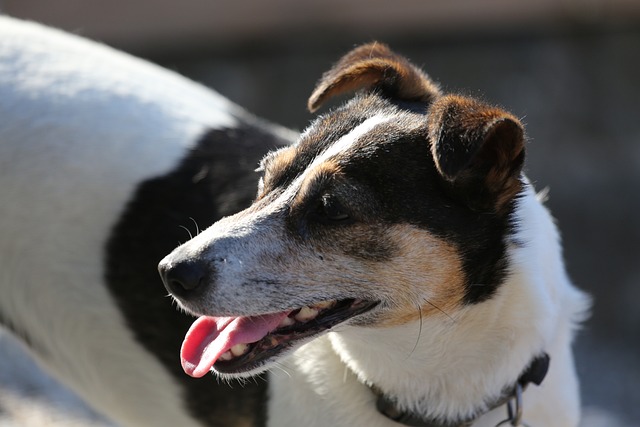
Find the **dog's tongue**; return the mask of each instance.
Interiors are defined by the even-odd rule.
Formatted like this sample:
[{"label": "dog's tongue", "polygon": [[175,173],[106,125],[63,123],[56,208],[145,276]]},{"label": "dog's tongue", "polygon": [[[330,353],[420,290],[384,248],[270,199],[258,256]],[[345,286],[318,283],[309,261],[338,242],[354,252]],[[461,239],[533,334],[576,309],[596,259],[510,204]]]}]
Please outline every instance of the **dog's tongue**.
[{"label": "dog's tongue", "polygon": [[220,356],[237,344],[247,344],[259,341],[276,328],[288,312],[250,317],[215,317],[203,316],[196,320],[187,333],[181,348],[182,367],[187,374],[193,377],[200,378],[208,372]]}]

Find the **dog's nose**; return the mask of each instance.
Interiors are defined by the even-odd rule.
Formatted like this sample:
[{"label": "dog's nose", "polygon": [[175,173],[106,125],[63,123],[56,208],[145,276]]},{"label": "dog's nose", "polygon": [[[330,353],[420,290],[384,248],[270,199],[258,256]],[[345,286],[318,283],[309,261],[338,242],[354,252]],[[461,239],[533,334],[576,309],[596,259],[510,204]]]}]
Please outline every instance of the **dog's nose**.
[{"label": "dog's nose", "polygon": [[159,263],[158,269],[166,289],[173,295],[177,297],[185,297],[204,284],[207,273],[206,266],[200,261],[191,259],[175,261],[165,259]]}]

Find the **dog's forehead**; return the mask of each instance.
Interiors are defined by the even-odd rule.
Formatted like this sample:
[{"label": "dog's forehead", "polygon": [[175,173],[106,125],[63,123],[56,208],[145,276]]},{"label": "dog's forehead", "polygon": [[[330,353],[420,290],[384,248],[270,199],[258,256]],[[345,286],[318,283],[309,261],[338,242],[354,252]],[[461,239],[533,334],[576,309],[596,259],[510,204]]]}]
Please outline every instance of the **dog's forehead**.
[{"label": "dog's forehead", "polygon": [[332,160],[341,164],[347,164],[351,160],[372,157],[379,151],[386,151],[388,145],[413,138],[424,139],[426,148],[426,122],[425,113],[400,108],[376,97],[356,98],[344,107],[320,117],[305,130],[296,144],[272,153],[263,160],[262,167],[270,177],[273,185],[286,185],[305,171],[328,160]]}]

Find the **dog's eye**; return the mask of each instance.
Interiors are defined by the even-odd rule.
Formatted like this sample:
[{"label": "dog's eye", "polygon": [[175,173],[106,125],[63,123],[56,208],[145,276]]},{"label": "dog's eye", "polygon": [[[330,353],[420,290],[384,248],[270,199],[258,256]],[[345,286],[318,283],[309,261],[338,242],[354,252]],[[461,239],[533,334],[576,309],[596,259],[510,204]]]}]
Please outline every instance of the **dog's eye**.
[{"label": "dog's eye", "polygon": [[320,219],[324,220],[324,221],[336,223],[341,222],[346,222],[352,219],[350,214],[336,198],[329,195],[322,196],[321,202],[318,208],[318,212]]}]

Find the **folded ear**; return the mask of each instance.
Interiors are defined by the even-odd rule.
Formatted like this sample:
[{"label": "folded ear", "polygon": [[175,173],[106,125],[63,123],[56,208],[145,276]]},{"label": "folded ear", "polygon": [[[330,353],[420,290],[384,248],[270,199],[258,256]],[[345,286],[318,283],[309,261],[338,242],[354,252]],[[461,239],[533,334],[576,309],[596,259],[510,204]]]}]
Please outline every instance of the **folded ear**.
[{"label": "folded ear", "polygon": [[518,119],[501,109],[489,106],[478,101],[455,95],[448,95],[438,99],[430,106],[428,116],[428,128],[433,158],[440,173],[450,185],[455,195],[462,198],[474,209],[500,211],[521,191],[520,175],[524,160],[524,130]]},{"label": "folded ear", "polygon": [[327,72],[321,78],[308,101],[308,109],[312,112],[316,111],[325,101],[334,96],[363,89],[379,89],[384,95],[394,98],[407,101],[418,101],[429,102],[440,94],[438,86],[433,82],[420,70],[403,57],[392,52],[386,45],[375,42],[355,48],[343,57]]}]

